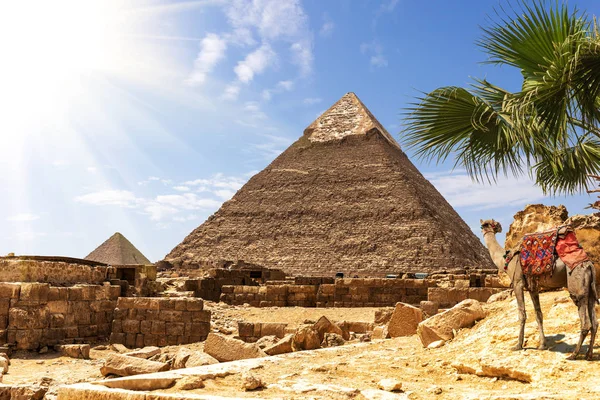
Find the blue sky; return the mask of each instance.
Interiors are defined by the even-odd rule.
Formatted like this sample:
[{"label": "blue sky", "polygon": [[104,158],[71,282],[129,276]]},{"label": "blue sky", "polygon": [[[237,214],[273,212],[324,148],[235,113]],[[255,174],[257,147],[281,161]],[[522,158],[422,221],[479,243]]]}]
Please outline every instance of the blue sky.
[{"label": "blue sky", "polygon": [[[0,133],[0,253],[85,256],[117,230],[126,235],[152,262],[160,259],[238,190],[250,176],[259,171],[302,134],[304,128],[346,92],[354,91],[387,129],[401,142],[402,110],[419,91],[429,91],[443,85],[467,85],[472,77],[484,78],[513,91],[519,87],[518,71],[484,65],[485,56],[474,44],[498,1],[422,2],[395,0],[283,0],[117,1],[87,2],[59,0],[52,2],[14,2],[0,6],[8,18],[0,27],[0,41],[10,57],[0,78],[4,128]],[[461,170],[451,171],[452,165],[430,165],[413,160],[479,236],[479,218],[495,218],[508,227],[515,212],[529,203],[565,204],[573,215],[594,199],[587,195],[547,198],[526,179],[506,179],[493,186],[473,184]],[[598,2],[580,0],[569,3],[599,16]]]}]

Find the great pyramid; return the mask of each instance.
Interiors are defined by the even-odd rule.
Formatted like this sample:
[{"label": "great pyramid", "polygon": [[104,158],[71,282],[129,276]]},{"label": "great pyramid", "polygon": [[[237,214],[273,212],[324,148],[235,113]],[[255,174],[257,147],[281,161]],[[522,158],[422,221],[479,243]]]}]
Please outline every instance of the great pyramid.
[{"label": "great pyramid", "polygon": [[199,268],[224,260],[242,260],[271,268],[280,268],[293,275],[333,276],[337,271],[348,275],[377,276],[399,272],[435,272],[443,269],[468,267],[495,268],[486,249],[466,224],[444,198],[423,176],[409,160],[398,144],[354,94],[349,92],[309,126],[301,137],[262,171],[251,178],[236,195],[189,235],[164,258],[166,262],[179,267]]},{"label": "great pyramid", "polygon": [[120,233],[118,231],[87,256],[84,258],[87,260],[100,262],[112,265],[143,265],[152,264],[133,244]]}]

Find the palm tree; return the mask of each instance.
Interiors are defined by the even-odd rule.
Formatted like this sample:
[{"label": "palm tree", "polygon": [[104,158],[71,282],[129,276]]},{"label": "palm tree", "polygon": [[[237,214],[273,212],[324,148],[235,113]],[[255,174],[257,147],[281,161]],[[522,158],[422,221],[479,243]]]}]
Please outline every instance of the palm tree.
[{"label": "palm tree", "polygon": [[519,10],[499,11],[489,27],[483,29],[483,36],[477,43],[489,56],[488,63],[519,68],[523,80],[520,92],[510,92],[483,80],[476,80],[469,88],[453,87],[442,87],[420,97],[407,110],[404,144],[413,149],[420,158],[442,162],[452,155],[457,166],[463,167],[475,181],[494,181],[501,174],[519,176],[527,172],[546,193],[575,193],[588,188],[590,174],[600,175],[600,37],[595,21],[586,14],[557,3],[547,8],[540,0],[534,0],[530,5],[522,4]]}]

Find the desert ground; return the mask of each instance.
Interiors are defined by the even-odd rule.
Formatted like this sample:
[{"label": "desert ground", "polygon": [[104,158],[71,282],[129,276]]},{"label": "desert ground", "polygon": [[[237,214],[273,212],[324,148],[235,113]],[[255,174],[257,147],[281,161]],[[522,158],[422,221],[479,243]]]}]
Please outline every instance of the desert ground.
[{"label": "desert ground", "polygon": [[[342,346],[243,361],[245,368],[204,380],[204,388],[182,391],[176,387],[151,392],[157,394],[175,394],[189,398],[205,398],[210,395],[234,398],[344,399],[348,398],[415,399],[589,399],[600,398],[600,385],[596,378],[600,374],[599,353],[591,363],[581,358],[575,361],[565,360],[578,338],[579,325],[576,308],[565,291],[543,293],[541,297],[546,331],[550,346],[549,350],[537,350],[537,331],[531,303],[527,300],[526,350],[516,352],[509,349],[515,344],[517,332],[516,302],[514,298],[483,305],[489,315],[471,328],[458,330],[455,338],[439,348],[423,348],[417,335],[368,342],[352,341]],[[51,385],[47,398],[57,391],[58,385],[82,382],[102,382],[100,368],[105,358],[113,352],[108,345],[91,350],[90,360],[70,359],[51,352],[40,355],[25,352],[12,354],[10,371],[4,376],[4,384],[45,383]],[[338,309],[300,308],[255,308],[208,303],[207,307],[213,312],[213,329],[224,331],[237,321],[286,322],[294,326],[324,315],[337,320],[373,321],[375,308]],[[252,391],[242,391],[243,378],[248,373],[264,381],[264,388]],[[402,391],[390,392],[378,390],[378,383],[387,377],[402,382]],[[184,346],[193,351],[202,351],[203,343]],[[179,346],[161,348],[162,353],[175,353]]]}]

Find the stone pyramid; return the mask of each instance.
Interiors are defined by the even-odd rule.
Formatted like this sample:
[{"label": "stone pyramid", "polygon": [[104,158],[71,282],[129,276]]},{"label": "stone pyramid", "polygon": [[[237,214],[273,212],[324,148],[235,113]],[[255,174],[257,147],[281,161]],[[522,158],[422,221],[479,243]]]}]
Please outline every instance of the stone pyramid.
[{"label": "stone pyramid", "polygon": [[423,176],[409,160],[398,144],[374,117],[354,93],[348,93],[306,128],[302,136],[262,171],[254,176],[227,202],[167,255],[164,261],[176,267],[205,268],[223,261],[242,260],[271,268],[280,268],[293,275],[333,276],[338,271],[347,275],[378,276],[401,272],[435,272],[445,269],[470,267],[495,268],[486,249],[462,219],[443,197]]},{"label": "stone pyramid", "polygon": [[143,265],[152,264],[128,239],[118,232],[113,235],[87,256],[84,258],[87,260],[95,261],[113,265]]}]

